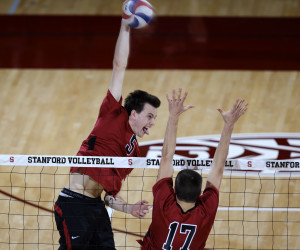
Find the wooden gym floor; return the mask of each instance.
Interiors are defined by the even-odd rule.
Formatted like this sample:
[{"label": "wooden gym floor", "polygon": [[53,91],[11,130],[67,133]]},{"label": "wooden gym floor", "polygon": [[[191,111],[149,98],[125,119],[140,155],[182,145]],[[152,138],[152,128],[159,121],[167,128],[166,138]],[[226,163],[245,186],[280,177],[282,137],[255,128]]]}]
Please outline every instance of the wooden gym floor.
[{"label": "wooden gym floor", "polygon": [[[178,131],[178,137],[217,134],[221,132],[222,122],[216,109],[220,106],[227,110],[237,97],[245,97],[249,103],[249,111],[236,125],[234,133],[275,133],[282,132],[299,133],[300,95],[300,63],[299,52],[295,51],[294,57],[289,55],[293,63],[266,69],[258,68],[252,65],[262,65],[258,60],[248,64],[249,68],[243,69],[231,67],[209,68],[181,68],[188,62],[178,63],[179,67],[137,67],[137,62],[131,64],[131,68],[126,72],[123,93],[124,97],[134,89],[143,89],[160,97],[162,103],[155,126],[150,131],[150,135],[138,141],[144,142],[163,138],[168,115],[165,94],[180,87],[190,92],[186,103],[196,105],[195,109],[191,110],[182,116]],[[102,67],[50,67],[26,67],[21,64],[13,65],[13,59],[0,68],[0,131],[1,135],[0,154],[75,155],[82,141],[88,135],[94,124],[99,106],[107,90],[111,74],[112,54],[104,55],[106,64]],[[299,212],[286,213],[249,212],[246,216],[239,212],[219,211],[213,232],[220,235],[208,239],[207,248],[220,249],[299,249]],[[300,14],[300,1],[272,0],[190,0],[186,1],[172,0],[153,0],[158,18],[155,25],[159,25],[159,17],[230,17],[241,18],[248,17],[285,19],[294,18],[298,23]],[[0,249],[56,249],[57,245],[47,245],[48,242],[58,243],[58,237],[53,220],[49,212],[36,209],[1,194]],[[6,167],[1,167],[1,189],[17,197],[30,201],[39,201],[38,205],[50,209],[61,189],[68,181],[68,169],[57,169],[25,168],[17,167],[10,173]],[[20,15],[25,21],[27,16],[67,15],[109,16],[116,19],[120,12],[122,1],[84,0],[24,0],[18,1],[2,0],[0,4],[0,13],[4,19],[9,12],[13,16]],[[145,172],[136,169],[124,184],[123,196],[133,203],[142,197],[152,201],[151,188],[155,180],[156,171]],[[124,230],[143,235],[147,229],[151,219],[150,215],[143,221],[115,212],[112,224],[115,229]],[[258,206],[250,200],[258,200],[263,207],[283,207],[288,199],[286,179],[278,179],[275,186],[280,196],[249,197],[250,206]],[[239,206],[239,195],[229,197],[229,205],[227,191],[234,187],[245,187],[245,180],[233,179],[224,179],[220,201],[221,206]],[[117,249],[132,249],[138,246],[135,240],[140,237],[115,231]],[[288,201],[289,207],[300,208],[299,195],[299,180],[293,180],[289,185],[296,194]],[[262,189],[274,191],[274,180],[263,182]],[[245,238],[237,235],[243,230],[250,235],[257,234],[258,227],[262,236]],[[171,56],[176,47],[165,51],[161,56]],[[135,47],[132,43],[130,62],[136,56]],[[258,180],[249,177],[248,184],[253,181],[254,191]],[[22,54],[14,54],[18,62],[22,61]],[[241,220],[229,222],[230,218],[239,218],[243,216]],[[227,234],[229,230],[233,235],[229,242]],[[21,245],[15,244],[7,245],[8,240],[12,243],[25,242]],[[144,192],[132,191],[138,186]],[[287,223],[286,217],[289,221],[298,220],[298,223]],[[111,37],[112,48],[116,37]],[[143,186],[140,186],[141,175],[143,175]],[[40,171],[50,175],[39,176]],[[2,23],[2,27],[8,28],[8,24]],[[25,43],[24,48],[33,46]],[[11,188],[11,181],[17,187]],[[24,217],[12,214],[26,214]],[[138,36],[138,31],[133,31],[134,35]],[[2,46],[2,54],[7,56]],[[160,55],[155,55],[158,62]],[[36,231],[37,227],[45,230]],[[118,28],[112,32],[117,34]],[[27,230],[17,230],[22,227]],[[2,32],[3,37],[8,36]],[[26,50],[21,49],[26,55]]]}]

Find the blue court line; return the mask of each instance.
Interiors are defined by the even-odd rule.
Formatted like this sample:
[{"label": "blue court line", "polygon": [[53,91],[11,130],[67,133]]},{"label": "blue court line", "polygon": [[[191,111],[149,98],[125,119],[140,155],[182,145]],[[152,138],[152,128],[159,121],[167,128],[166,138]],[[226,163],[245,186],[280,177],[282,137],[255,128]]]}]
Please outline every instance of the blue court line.
[{"label": "blue court line", "polygon": [[8,12],[9,15],[13,15],[15,12],[21,0],[14,0]]}]

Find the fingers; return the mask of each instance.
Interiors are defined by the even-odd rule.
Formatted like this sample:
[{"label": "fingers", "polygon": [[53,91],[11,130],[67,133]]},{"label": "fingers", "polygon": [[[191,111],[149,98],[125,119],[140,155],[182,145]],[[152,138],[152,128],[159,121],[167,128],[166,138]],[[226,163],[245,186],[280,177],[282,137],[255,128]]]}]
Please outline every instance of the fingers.
[{"label": "fingers", "polygon": [[245,111],[246,106],[247,108],[248,103],[244,104],[245,100],[244,98],[240,99],[241,98],[237,98],[235,104],[233,106],[234,109],[238,111]]},{"label": "fingers", "polygon": [[195,108],[195,105],[188,105],[185,107],[185,111],[191,108]]},{"label": "fingers", "polygon": [[179,100],[183,103],[185,100],[188,94],[188,92],[186,90],[182,98],[180,99]]},{"label": "fingers", "polygon": [[247,111],[248,103],[245,103],[245,99],[243,97],[242,99],[238,98],[237,99],[232,110],[232,112],[236,114],[237,118],[239,118],[241,116]]},{"label": "fingers", "polygon": [[240,115],[242,115],[246,112],[248,108],[247,109],[248,103],[246,103],[240,110]]},{"label": "fingers", "polygon": [[235,109],[238,109],[240,101],[240,98],[237,98],[233,107],[235,107]]},{"label": "fingers", "polygon": [[173,103],[175,101],[180,101],[181,99],[182,88],[179,88],[177,95],[177,98],[176,95],[176,91],[174,88],[172,91],[172,99]]},{"label": "fingers", "polygon": [[146,200],[143,200],[139,201],[136,203],[134,204],[137,205],[144,205],[150,203]]},{"label": "fingers", "polygon": [[172,92],[173,100],[174,102],[176,99],[175,94],[176,96],[176,92],[174,88]]},{"label": "fingers", "polygon": [[225,112],[220,108],[217,109],[220,113],[221,114]]},{"label": "fingers", "polygon": [[177,97],[176,96],[176,91],[174,88],[172,91],[172,99],[170,99],[168,93],[166,95],[167,100],[170,101],[181,101],[185,99],[187,95],[188,92],[187,91],[185,92],[183,97],[181,99],[182,89],[183,88],[179,88],[178,90]]},{"label": "fingers", "polygon": [[147,213],[148,214],[150,211],[150,207],[152,206],[146,206],[148,207],[143,207],[139,212],[139,216],[141,217],[145,217]]},{"label": "fingers", "polygon": [[178,93],[177,101],[178,100],[180,100],[182,91],[182,88],[179,88]]},{"label": "fingers", "polygon": [[167,93],[166,96],[167,100],[169,104],[169,111],[173,113],[174,114],[179,115],[187,110],[195,107],[194,105],[190,105],[184,106],[184,102],[188,94],[188,93],[186,90],[183,94],[182,92],[182,88],[179,88],[177,92],[176,91],[174,88],[172,91],[172,97],[170,97]]},{"label": "fingers", "polygon": [[145,217],[147,213],[141,213],[137,216],[136,217],[140,218],[144,218]]},{"label": "fingers", "polygon": [[245,103],[244,105],[245,99],[240,99],[242,100],[237,99],[239,100],[238,102],[237,109],[240,115],[241,115],[245,113],[247,109],[248,103]]},{"label": "fingers", "polygon": [[170,99],[168,94],[167,92],[166,97],[168,101],[169,103],[170,101]]},{"label": "fingers", "polygon": [[133,210],[132,215],[139,218],[142,218],[146,216],[146,214],[148,214],[152,208],[152,206],[150,205],[145,205],[149,203],[148,201],[144,200],[137,202],[134,207]]},{"label": "fingers", "polygon": [[169,96],[167,92],[166,95],[166,97],[168,101],[168,102],[172,102],[183,103],[185,100],[188,94],[188,93],[186,90],[184,93],[182,97],[181,98],[182,92],[182,88],[180,88],[179,87],[178,92],[176,96],[176,91],[174,88],[172,91],[172,100]]},{"label": "fingers", "polygon": [[232,110],[226,111],[222,110],[224,109],[219,108],[217,109],[222,116],[225,123],[231,123],[233,124],[247,111],[248,107],[248,103],[245,103],[245,99],[243,98],[237,98],[234,104],[231,109]]},{"label": "fingers", "polygon": [[241,109],[242,106],[245,100],[246,99],[239,99],[238,97],[239,102],[238,100],[238,104],[237,109]]},{"label": "fingers", "polygon": [[247,109],[248,103],[246,103],[245,105],[244,103],[244,107],[243,105],[240,110],[242,111],[246,111]]},{"label": "fingers", "polygon": [[149,211],[150,210],[143,210],[145,211],[140,211],[135,214],[135,217],[142,218],[144,218]]}]

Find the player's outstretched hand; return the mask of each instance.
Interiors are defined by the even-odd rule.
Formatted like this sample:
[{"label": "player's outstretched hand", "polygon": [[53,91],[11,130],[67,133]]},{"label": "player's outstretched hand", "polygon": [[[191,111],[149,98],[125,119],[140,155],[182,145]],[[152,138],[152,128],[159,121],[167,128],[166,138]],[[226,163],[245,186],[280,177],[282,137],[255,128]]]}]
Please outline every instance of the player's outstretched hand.
[{"label": "player's outstretched hand", "polygon": [[182,97],[181,98],[182,90],[180,87],[177,94],[175,89],[173,89],[172,94],[172,98],[169,98],[168,94],[166,94],[166,97],[168,101],[169,105],[169,111],[170,115],[178,116],[182,113],[191,108],[192,108],[196,107],[194,105],[190,105],[184,106],[184,102],[187,96],[188,92],[186,90]]},{"label": "player's outstretched hand", "polygon": [[131,212],[132,215],[138,218],[142,218],[145,217],[146,214],[149,213],[149,212],[152,207],[153,206],[148,205],[147,206],[148,202],[149,201],[143,200],[142,200],[138,202],[137,203],[132,205]]},{"label": "player's outstretched hand", "polygon": [[231,109],[231,110],[225,112],[220,108],[217,109],[220,113],[222,116],[225,123],[229,125],[234,125],[237,120],[245,113],[247,109],[248,103],[245,103],[245,99],[242,99],[238,98],[235,103]]}]

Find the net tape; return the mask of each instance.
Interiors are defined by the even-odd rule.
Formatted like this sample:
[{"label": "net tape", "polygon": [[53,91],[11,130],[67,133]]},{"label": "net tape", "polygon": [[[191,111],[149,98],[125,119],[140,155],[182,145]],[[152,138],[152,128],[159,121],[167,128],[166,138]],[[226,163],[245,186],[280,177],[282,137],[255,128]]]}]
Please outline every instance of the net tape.
[{"label": "net tape", "polygon": [[[50,155],[0,155],[0,165],[23,166],[48,166],[71,167],[69,166],[78,167],[90,167],[113,168],[139,168],[158,169],[160,164],[160,158],[134,157],[116,157],[84,156],[72,156]],[[225,171],[249,171],[269,173],[280,172],[300,172],[300,160],[271,160],[227,159],[224,168]],[[205,172],[209,170],[212,163],[212,159],[190,158],[182,158],[178,159],[173,159],[174,170],[179,171],[183,169],[188,169],[201,170]]]}]

